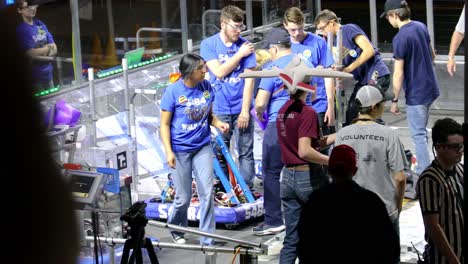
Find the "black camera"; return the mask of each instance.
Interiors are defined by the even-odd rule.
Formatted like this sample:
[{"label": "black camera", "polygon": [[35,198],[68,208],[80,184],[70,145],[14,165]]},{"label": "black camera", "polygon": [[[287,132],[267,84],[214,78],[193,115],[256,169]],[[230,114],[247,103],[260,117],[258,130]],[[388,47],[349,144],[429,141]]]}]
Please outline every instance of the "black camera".
[{"label": "black camera", "polygon": [[147,205],[145,202],[140,201],[135,203],[127,210],[125,214],[120,217],[120,220],[123,221],[127,222],[131,226],[129,227],[138,226],[146,226],[148,219],[146,218],[146,214],[145,210]]}]

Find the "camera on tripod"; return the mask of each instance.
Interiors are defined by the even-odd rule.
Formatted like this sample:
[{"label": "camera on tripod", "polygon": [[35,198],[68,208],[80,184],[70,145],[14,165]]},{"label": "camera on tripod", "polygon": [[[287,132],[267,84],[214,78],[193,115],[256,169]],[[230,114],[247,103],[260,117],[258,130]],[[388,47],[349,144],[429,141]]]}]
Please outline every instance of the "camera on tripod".
[{"label": "camera on tripod", "polygon": [[[127,222],[130,227],[130,234],[131,238],[126,240],[123,251],[121,262],[121,264],[126,264],[133,263],[135,260],[137,264],[143,263],[143,259],[142,255],[141,248],[146,248],[147,252],[152,264],[159,264],[157,257],[151,241],[149,238],[145,238],[145,227],[148,222],[145,211],[147,204],[141,201],[135,203],[129,208],[125,214],[120,217],[120,220]],[[130,249],[134,250],[130,256]]]},{"label": "camera on tripod", "polygon": [[120,217],[120,220],[123,221],[127,222],[131,229],[131,233],[133,229],[134,231],[138,230],[138,227],[145,227],[148,222],[148,220],[146,217],[146,213],[145,211],[147,204],[141,201],[135,203],[129,208],[125,214]]}]

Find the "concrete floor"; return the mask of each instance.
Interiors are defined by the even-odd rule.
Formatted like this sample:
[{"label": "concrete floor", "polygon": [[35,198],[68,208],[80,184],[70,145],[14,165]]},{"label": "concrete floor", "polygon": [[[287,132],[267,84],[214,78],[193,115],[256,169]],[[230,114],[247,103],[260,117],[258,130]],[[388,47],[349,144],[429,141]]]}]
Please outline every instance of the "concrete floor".
[{"label": "concrete floor", "polygon": [[[418,250],[423,250],[424,246],[424,228],[418,202],[416,201],[406,201],[403,212],[400,217],[400,233],[402,253],[401,256],[402,263],[416,263],[417,259],[416,255],[411,247],[411,242],[413,242]],[[254,242],[269,244],[269,254],[266,256],[258,256],[258,263],[279,263],[279,254],[282,244],[282,237],[285,233],[274,236],[256,236],[250,231],[262,219],[258,219],[246,222],[230,230],[223,226],[217,226],[216,234]],[[205,262],[205,258],[206,254],[197,251],[193,251],[170,249],[162,249],[157,254],[160,263],[177,263],[184,264]],[[410,149],[414,154],[414,147],[410,139],[404,108],[402,116],[396,116],[388,112],[384,113],[383,118],[387,124],[397,130],[406,149]],[[463,122],[465,114],[461,111],[447,111],[435,110],[431,112],[428,125],[429,137],[429,151],[432,145],[431,136],[431,129],[435,121],[441,118],[450,117],[459,122]],[[163,242],[171,242],[169,231],[164,229],[148,226],[146,227],[146,235],[158,238]],[[216,259],[216,263],[223,264],[232,262],[233,254],[217,254]],[[234,248],[237,244],[217,241],[216,246],[230,247]],[[198,236],[187,235],[188,243],[198,244]],[[256,186],[259,191],[262,191],[260,181],[256,181]],[[239,264],[239,255],[234,262]],[[365,256],[365,252],[363,252],[363,259]]]}]

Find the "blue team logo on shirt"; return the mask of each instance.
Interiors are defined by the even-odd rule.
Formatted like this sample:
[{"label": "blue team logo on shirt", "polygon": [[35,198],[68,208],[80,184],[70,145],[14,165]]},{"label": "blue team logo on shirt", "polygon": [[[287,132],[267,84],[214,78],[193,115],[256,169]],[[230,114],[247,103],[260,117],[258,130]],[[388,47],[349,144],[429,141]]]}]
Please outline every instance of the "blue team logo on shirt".
[{"label": "blue team logo on shirt", "polygon": [[189,120],[193,120],[193,121],[197,122],[203,119],[208,110],[208,106],[206,102],[205,98],[196,98],[189,102],[188,102],[184,112]]},{"label": "blue team logo on shirt", "polygon": [[306,59],[310,58],[312,54],[312,53],[310,49],[305,49],[302,54],[302,57]]},{"label": "blue team logo on shirt", "polygon": [[356,50],[352,49],[350,50],[349,51],[349,55],[354,58],[358,57],[357,56],[357,54]]}]

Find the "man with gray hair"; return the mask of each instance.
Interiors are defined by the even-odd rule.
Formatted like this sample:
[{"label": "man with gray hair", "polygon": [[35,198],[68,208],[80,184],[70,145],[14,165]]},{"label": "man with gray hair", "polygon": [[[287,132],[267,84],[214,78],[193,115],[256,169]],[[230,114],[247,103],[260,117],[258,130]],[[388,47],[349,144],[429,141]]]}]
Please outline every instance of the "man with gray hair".
[{"label": "man with gray hair", "polygon": [[402,209],[406,180],[404,169],[407,164],[405,155],[404,148],[396,132],[392,129],[386,126],[376,123],[375,120],[381,116],[384,111],[384,105],[382,93],[374,86],[367,85],[360,88],[356,95],[356,103],[359,109],[359,113],[358,117],[353,124],[343,128],[337,133],[335,145],[346,144],[355,149],[357,156],[358,171],[353,179],[361,186],[376,193],[384,201],[388,213],[397,234],[399,234],[399,215]]}]

